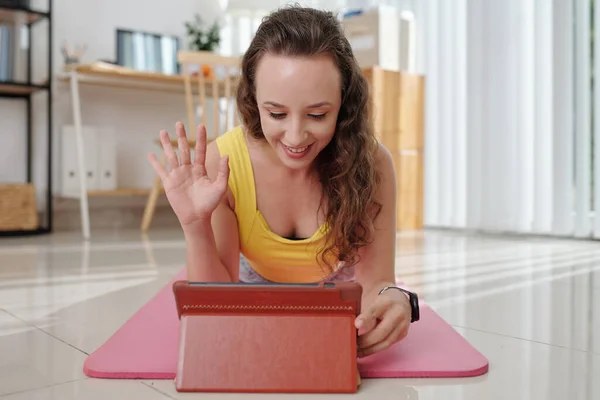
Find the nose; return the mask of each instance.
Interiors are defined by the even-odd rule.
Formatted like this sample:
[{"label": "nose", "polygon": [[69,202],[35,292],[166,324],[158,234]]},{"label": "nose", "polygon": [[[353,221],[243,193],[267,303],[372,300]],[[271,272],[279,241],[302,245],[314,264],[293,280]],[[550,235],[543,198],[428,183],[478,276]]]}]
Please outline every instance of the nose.
[{"label": "nose", "polygon": [[308,135],[305,128],[303,123],[297,119],[294,119],[286,132],[285,137],[286,144],[289,146],[302,146],[306,139]]}]

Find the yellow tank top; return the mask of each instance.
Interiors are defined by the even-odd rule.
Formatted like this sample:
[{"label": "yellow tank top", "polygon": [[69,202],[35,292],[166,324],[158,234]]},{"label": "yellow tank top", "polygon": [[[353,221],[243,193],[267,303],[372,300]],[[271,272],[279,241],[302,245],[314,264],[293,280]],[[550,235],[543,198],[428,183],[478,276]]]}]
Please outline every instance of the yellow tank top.
[{"label": "yellow tank top", "polygon": [[241,127],[237,127],[215,139],[221,156],[228,155],[230,172],[229,181],[229,186],[235,201],[235,213],[237,217],[240,245],[240,250],[252,268],[264,278],[274,282],[289,283],[309,283],[321,281],[328,276],[326,265],[320,266],[317,260],[318,253],[325,242],[326,224],[322,225],[310,238],[295,240],[282,237],[271,231],[265,219],[257,208],[254,175],[247,144]]}]

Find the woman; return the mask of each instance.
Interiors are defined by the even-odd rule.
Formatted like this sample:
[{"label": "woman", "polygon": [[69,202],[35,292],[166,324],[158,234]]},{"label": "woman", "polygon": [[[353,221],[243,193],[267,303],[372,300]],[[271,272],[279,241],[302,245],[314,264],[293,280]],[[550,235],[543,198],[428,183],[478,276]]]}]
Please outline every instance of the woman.
[{"label": "woman", "polygon": [[160,133],[170,173],[150,153],[149,160],[162,180],[169,201],[185,233],[188,280],[193,281],[298,282],[355,279],[363,286],[363,309],[355,321],[359,332],[359,356],[366,356],[385,349],[407,335],[412,311],[407,296],[399,290],[381,290],[395,285],[395,179],[392,159],[388,151],[376,141],[368,117],[368,86],[339,23],[333,14],[307,8],[292,7],[279,10],[264,19],[242,60],[242,76],[236,98],[242,126],[224,134],[207,146],[205,127],[198,127],[195,156],[192,162],[183,124],[176,124],[179,160],[172,147],[166,130]]}]

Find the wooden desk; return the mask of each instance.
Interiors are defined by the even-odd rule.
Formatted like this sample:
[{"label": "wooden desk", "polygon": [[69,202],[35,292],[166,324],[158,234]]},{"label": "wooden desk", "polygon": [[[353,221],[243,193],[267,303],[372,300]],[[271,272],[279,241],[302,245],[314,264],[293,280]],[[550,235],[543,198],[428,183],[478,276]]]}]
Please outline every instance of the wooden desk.
[{"label": "wooden desk", "polygon": [[[148,195],[151,189],[141,189],[123,188],[109,191],[99,190],[92,191],[87,189],[85,175],[80,172],[85,171],[84,156],[84,136],[82,132],[82,119],[79,84],[88,85],[98,85],[105,87],[132,89],[153,90],[185,94],[185,77],[181,75],[167,75],[156,73],[143,72],[103,63],[94,63],[68,66],[63,73],[58,76],[58,80],[70,84],[72,104],[73,123],[75,128],[75,132],[79,178],[79,192],[78,196],[80,204],[82,228],[84,238],[89,239],[91,234],[90,229],[88,196],[117,196]],[[226,84],[225,80],[205,78],[204,83],[206,96],[211,98],[224,97]],[[191,77],[193,90],[197,94],[200,80],[196,77]],[[232,76],[230,85],[236,85],[236,77]]]},{"label": "wooden desk", "polygon": [[[76,75],[79,84],[98,85],[120,88],[126,88],[164,91],[176,93],[183,93],[185,79],[183,75],[167,75],[158,73],[144,72],[134,70],[103,63],[95,63],[91,64],[83,64],[67,67],[64,74],[59,76],[59,80],[66,81],[71,81],[73,73]],[[207,96],[212,97],[223,97],[225,94],[225,80],[221,79],[215,79],[213,84],[213,79],[206,78],[204,81],[206,89]],[[198,89],[199,79],[193,76],[191,79],[195,93]],[[231,84],[236,84],[236,77],[230,77]]]}]

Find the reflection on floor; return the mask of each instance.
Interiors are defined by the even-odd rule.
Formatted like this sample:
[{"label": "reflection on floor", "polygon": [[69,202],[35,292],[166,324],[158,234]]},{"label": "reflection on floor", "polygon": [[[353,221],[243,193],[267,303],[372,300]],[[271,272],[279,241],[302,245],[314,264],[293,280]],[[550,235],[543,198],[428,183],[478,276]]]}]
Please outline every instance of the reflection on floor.
[{"label": "reflection on floor", "polygon": [[[432,380],[426,379],[364,380],[358,399],[545,399],[600,399],[600,275],[600,245],[596,242],[558,240],[534,238],[467,235],[455,232],[428,231],[399,234],[397,244],[397,274],[490,360],[490,373],[478,378]],[[122,381],[86,379],[81,368],[86,355],[98,347],[182,267],[184,260],[184,244],[178,231],[156,231],[142,238],[138,232],[103,233],[95,231],[91,243],[82,242],[79,235],[63,233],[41,238],[3,239],[0,244],[0,399],[127,399],[212,398],[239,399],[240,395],[181,395],[175,391],[171,381]],[[306,396],[274,396],[278,398],[302,398]],[[273,397],[261,395],[245,395],[249,398]]]}]

